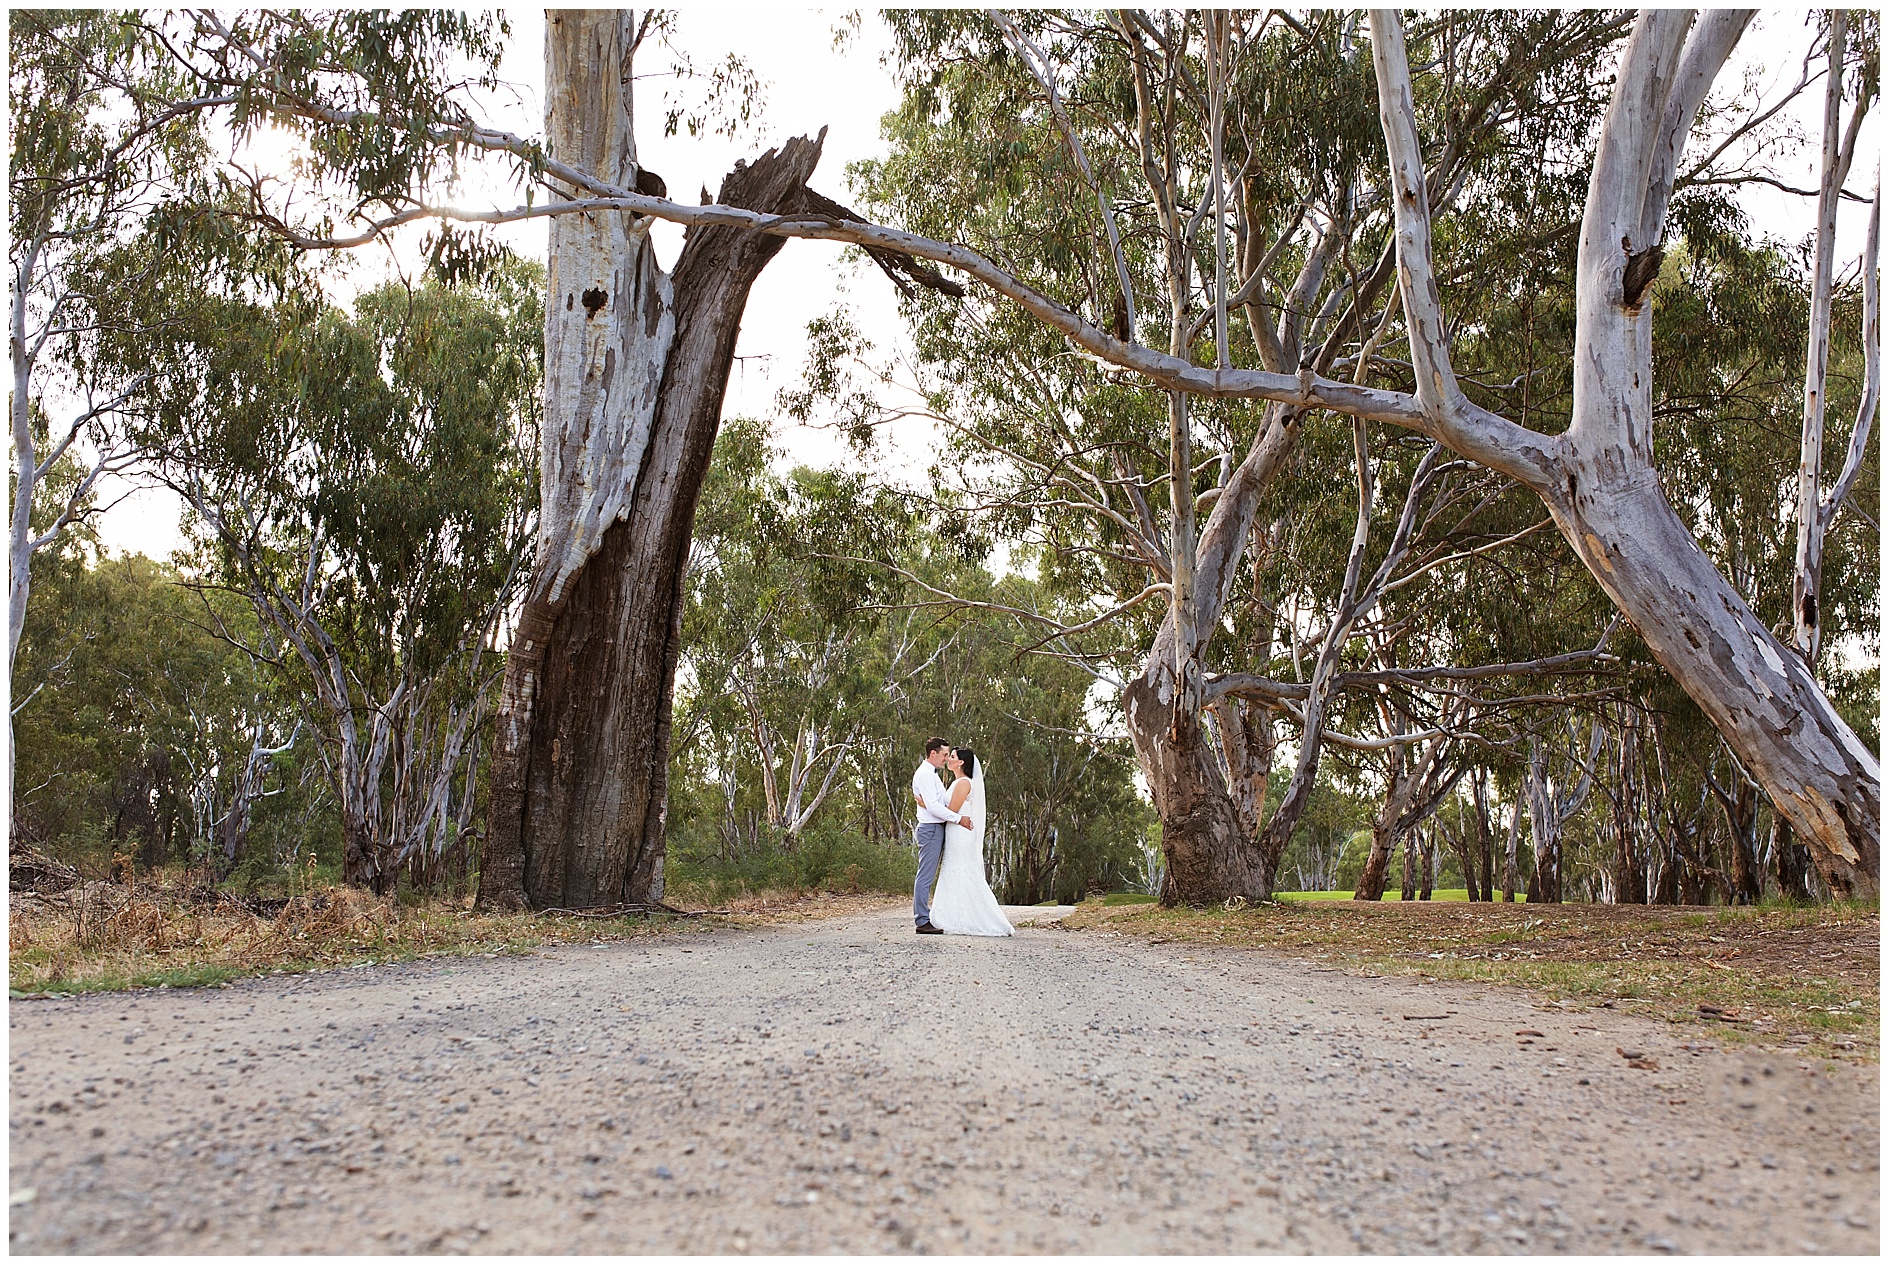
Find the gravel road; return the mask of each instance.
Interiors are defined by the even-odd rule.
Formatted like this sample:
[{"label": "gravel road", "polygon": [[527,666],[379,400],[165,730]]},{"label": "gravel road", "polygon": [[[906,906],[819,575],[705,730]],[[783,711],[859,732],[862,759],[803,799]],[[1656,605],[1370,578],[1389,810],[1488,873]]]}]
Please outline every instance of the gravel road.
[{"label": "gravel road", "polygon": [[[1266,955],[1031,926],[1009,941],[911,935],[908,915],[893,911],[783,927],[690,929],[628,942],[257,980],[214,991],[157,991],[11,1004],[11,1250],[40,1252],[1484,1252],[1876,1253],[1879,1243],[1877,1069],[1687,1047],[1678,1030],[1610,1012],[1543,1010],[1515,991],[1344,974]],[[1631,1068],[1619,1048],[1659,1067]]]}]

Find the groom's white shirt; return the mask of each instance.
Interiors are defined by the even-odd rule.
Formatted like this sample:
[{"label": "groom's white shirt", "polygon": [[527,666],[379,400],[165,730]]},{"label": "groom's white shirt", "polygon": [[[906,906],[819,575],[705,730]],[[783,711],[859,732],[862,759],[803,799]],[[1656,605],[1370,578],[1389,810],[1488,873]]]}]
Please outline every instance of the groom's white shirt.
[{"label": "groom's white shirt", "polygon": [[920,803],[918,814],[920,822],[926,824],[950,824],[958,821],[960,816],[951,812],[938,771],[928,760],[919,765],[912,778],[912,788]]}]

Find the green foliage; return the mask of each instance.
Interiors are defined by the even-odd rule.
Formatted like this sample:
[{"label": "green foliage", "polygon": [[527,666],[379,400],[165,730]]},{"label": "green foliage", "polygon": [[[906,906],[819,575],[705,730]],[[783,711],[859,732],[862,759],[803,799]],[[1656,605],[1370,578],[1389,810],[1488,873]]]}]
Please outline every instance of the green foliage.
[{"label": "green foliage", "polygon": [[497,87],[497,66],[511,30],[502,15],[436,10],[377,11],[341,10],[331,12],[261,11],[238,14],[227,20],[197,16],[177,42],[202,87],[233,97],[231,123],[240,138],[272,125],[297,135],[308,148],[313,167],[368,203],[399,207],[428,182],[447,175],[464,146],[454,127],[466,118],[461,68],[468,65],[479,88]]},{"label": "green foliage", "polygon": [[[1809,282],[1806,255],[1770,242],[1754,243],[1732,232],[1701,232],[1668,261],[1655,288],[1656,445],[1666,493],[1708,553],[1768,626],[1789,630],[1795,535],[1792,507],[1800,446]],[[1826,646],[1874,644],[1879,636],[1879,533],[1861,514],[1840,512],[1826,541],[1821,616]],[[1862,388],[1860,285],[1854,285],[1833,303],[1832,353],[1826,391],[1825,485],[1835,480]],[[1858,505],[1875,505],[1879,486],[1878,441],[1874,435],[1852,500]]]},{"label": "green foliage", "polygon": [[[205,861],[258,727],[280,742],[288,734],[288,711],[250,656],[221,635],[253,632],[253,614],[226,594],[192,592],[174,567],[138,555],[99,559],[76,549],[43,552],[34,561],[40,616],[23,636],[14,674],[16,766],[15,833],[55,855],[99,872],[112,854],[130,854],[146,867],[174,860]],[[257,830],[268,841],[293,804],[271,801]],[[292,777],[270,779],[269,788],[291,800],[305,798]],[[254,850],[260,864],[274,854],[266,844]]]},{"label": "green foliage", "polygon": [[203,292],[192,295],[197,319],[144,342],[152,367],[145,445],[191,509],[191,566],[202,581],[244,596],[261,631],[253,650],[319,741],[320,765],[339,812],[346,877],[385,885],[403,864],[437,864],[466,837],[475,813],[483,729],[503,662],[494,650],[499,622],[528,564],[541,368],[542,269],[512,260],[470,285],[388,283],[362,294],[352,313]]},{"label": "green foliage", "polygon": [[[1317,781],[1280,861],[1277,884],[1303,891],[1319,891],[1354,884],[1369,846],[1369,825],[1375,806],[1369,796],[1342,788],[1328,771]],[[1268,817],[1282,797],[1287,779],[1284,775],[1273,778],[1268,787]]]},{"label": "green foliage", "polygon": [[[1622,665],[1601,679],[1511,680],[1481,693],[1510,700],[1476,714],[1476,740],[1451,758],[1490,770],[1497,800],[1514,804],[1529,744],[1547,738],[1565,766],[1569,716],[1606,725],[1603,783],[1569,825],[1562,849],[1590,893],[1606,888],[1628,819],[1690,898],[1725,887],[1730,844],[1706,777],[1730,777],[1718,733],[1663,672],[1526,491],[1477,469],[1449,469],[1424,503],[1412,559],[1428,569],[1379,601],[1340,661],[1348,669],[1518,662],[1606,645]],[[1410,22],[1417,122],[1438,177],[1433,232],[1458,379],[1475,402],[1544,434],[1559,434],[1571,419],[1576,236],[1626,14],[1446,11]],[[925,295],[908,304],[929,409],[952,420],[948,474],[1036,573],[1046,599],[1095,612],[1162,578],[1171,527],[1165,399],[1066,352],[1057,333],[977,291],[960,304]],[[1700,182],[1676,196],[1665,269],[1654,291],[1655,452],[1663,488],[1708,553],[1773,627],[1787,627],[1806,298],[1806,251],[1755,240],[1725,186]],[[1353,13],[1236,22],[1238,80],[1227,97],[1237,283],[1263,258],[1228,347],[1233,364],[1285,370],[1315,364],[1350,377],[1377,298],[1350,312],[1390,247],[1375,93]],[[966,242],[1088,319],[1108,325],[1117,283],[1099,203],[1030,71],[987,14],[918,10],[890,15],[904,98],[884,124],[891,153],[851,172],[864,202],[886,219],[935,238]],[[1162,346],[1182,318],[1193,362],[1211,363],[1212,231],[1199,234],[1177,270],[1145,168],[1163,165],[1184,208],[1207,202],[1206,78],[1196,18],[1033,10],[1014,19],[1043,52],[1120,230],[1144,344]],[[1313,415],[1265,496],[1201,666],[1300,682],[1335,606],[1354,526],[1351,428]],[[1872,519],[1846,509],[1836,521],[1825,571],[1825,689],[1873,744],[1879,628],[1879,534]],[[1364,859],[1357,838],[1389,778],[1386,754],[1328,746],[1313,801],[1289,845],[1281,882],[1351,883]],[[1262,424],[1244,402],[1192,402],[1193,494],[1201,515]],[[876,417],[863,376],[836,370],[872,350],[842,319],[823,327],[807,392],[830,400],[858,433]],[[1377,565],[1426,440],[1371,427],[1367,438],[1378,485],[1364,567]],[[1833,479],[1861,383],[1856,286],[1837,296],[1825,479]],[[1067,645],[1124,677],[1141,669],[1164,611],[1153,601]],[[1369,737],[1388,731],[1384,695],[1359,689],[1340,697],[1328,717],[1335,730]],[[1145,153],[1137,150],[1136,49],[1145,74],[1166,75]],[[1411,388],[1396,325],[1359,380]],[[1443,719],[1438,694],[1414,689],[1396,697],[1417,729]],[[1874,504],[1879,475],[1873,438],[1854,505]],[[1719,132],[1748,117],[1738,103],[1708,111]],[[1638,798],[1620,819],[1611,808],[1629,772]],[[1189,290],[1180,312],[1149,308],[1173,286]],[[1312,272],[1313,242],[1335,238],[1339,249]]]},{"label": "green foliage", "polygon": [[690,884],[719,892],[741,887],[910,883],[910,775],[928,735],[942,733],[991,762],[988,864],[1000,896],[1022,903],[1142,882],[1139,843],[1147,823],[1123,745],[1100,738],[1089,717],[1091,677],[1075,666],[1021,653],[1037,635],[1007,614],[941,605],[920,583],[994,605],[1028,608],[1041,602],[1036,586],[1015,576],[997,580],[977,561],[975,543],[952,537],[852,475],[801,468],[780,474],[763,426],[739,419],[724,427],[700,507],[685,612],[669,817],[670,863]]},{"label": "green foliage", "polygon": [[480,290],[388,283],[361,296],[352,315],[329,309],[310,322],[304,312],[230,303],[159,351],[153,425],[145,440],[214,534],[204,539],[205,561],[227,577],[240,570],[292,591],[316,541],[332,574],[325,597],[345,614],[330,631],[349,650],[405,661],[431,673],[482,616],[513,569],[526,507],[534,501],[542,269],[517,262]]},{"label": "green foliage", "polygon": [[[1614,14],[1444,14],[1412,29],[1420,122],[1426,137],[1452,136],[1465,181],[1436,218],[1462,377],[1478,401],[1545,431],[1566,426],[1574,237],[1593,137],[1607,99],[1603,67],[1627,24]],[[1159,578],[1170,528],[1165,400],[1064,353],[1059,336],[1012,306],[976,293],[960,305],[925,296],[909,306],[931,408],[953,419],[952,473],[999,535],[1019,540],[1047,591],[1076,609],[1123,601]],[[1256,302],[1234,321],[1233,364],[1290,369],[1359,339],[1359,322],[1336,320],[1389,246],[1389,217],[1376,202],[1354,212],[1347,191],[1380,180],[1384,160],[1370,69],[1355,15],[1328,11],[1291,23],[1252,20],[1241,36],[1227,144],[1246,259],[1267,259]],[[885,123],[891,154],[851,172],[866,202],[897,223],[936,238],[965,241],[1089,318],[1107,322],[1115,286],[1099,209],[1034,81],[985,15],[926,11],[892,15],[905,99]],[[1426,504],[1415,556],[1443,563],[1381,603],[1377,626],[1399,629],[1390,652],[1398,664],[1518,661],[1593,646],[1612,614],[1605,598],[1551,527],[1492,548],[1545,518],[1533,496],[1480,470],[1452,470]],[[1350,428],[1314,416],[1259,510],[1224,623],[1204,651],[1205,668],[1303,680],[1307,633],[1330,616],[1350,546],[1356,504],[1333,491],[1353,484]],[[1162,345],[1169,313],[1148,306],[1166,287],[1166,258],[1135,143],[1134,62],[1124,20],[1087,13],[1027,12],[1016,20],[1047,52],[1082,144],[1118,212],[1145,343]],[[1155,139],[1176,152],[1190,199],[1205,185],[1199,34],[1182,15],[1158,15],[1136,39],[1179,50],[1186,82],[1166,102],[1179,120]],[[1249,402],[1196,400],[1189,405],[1197,465],[1190,492],[1208,498],[1252,443],[1263,417]],[[1424,442],[1395,431],[1370,438],[1380,486],[1367,568],[1381,557]],[[1123,677],[1139,671],[1165,610],[1150,601],[1079,643]],[[832,398],[849,420],[871,415],[855,382],[830,371],[837,357],[865,355],[864,342],[832,322],[806,390]],[[1380,719],[1363,695],[1338,707],[1338,727],[1369,733]],[[1386,350],[1365,379],[1408,389],[1407,371]],[[1212,277],[1211,232],[1197,237],[1191,276]],[[1212,353],[1205,324],[1194,327],[1192,356],[1203,364]],[[1317,263],[1310,243],[1338,234],[1337,256]],[[1345,665],[1366,667],[1376,651],[1357,643]],[[1352,777],[1380,759],[1340,757]],[[1187,303],[1190,322],[1210,297],[1198,288]],[[1307,206],[1321,218],[1318,234],[1307,230]]]},{"label": "green foliage", "polygon": [[666,881],[693,901],[709,904],[752,893],[822,891],[841,893],[910,893],[914,882],[917,858],[912,850],[883,841],[868,840],[846,828],[822,823],[808,832],[792,852],[776,848],[746,850],[731,856],[701,854],[672,837],[666,867]]}]

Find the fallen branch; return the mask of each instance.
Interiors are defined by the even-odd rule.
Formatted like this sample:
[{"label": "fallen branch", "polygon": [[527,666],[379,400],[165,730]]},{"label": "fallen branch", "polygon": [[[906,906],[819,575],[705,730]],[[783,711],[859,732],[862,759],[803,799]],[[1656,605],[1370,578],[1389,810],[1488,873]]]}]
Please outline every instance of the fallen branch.
[{"label": "fallen branch", "polygon": [[659,913],[677,917],[692,918],[711,914],[726,915],[731,911],[722,910],[685,911],[660,902],[650,903],[630,903],[581,909],[555,907],[538,911],[541,915],[590,919],[608,919],[633,914],[653,915]]}]

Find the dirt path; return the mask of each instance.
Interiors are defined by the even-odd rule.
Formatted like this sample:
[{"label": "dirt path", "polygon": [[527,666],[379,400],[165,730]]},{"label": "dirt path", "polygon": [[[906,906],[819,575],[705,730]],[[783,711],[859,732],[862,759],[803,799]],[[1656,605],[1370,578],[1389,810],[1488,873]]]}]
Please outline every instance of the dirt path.
[{"label": "dirt path", "polygon": [[[11,1179],[13,1252],[608,1252],[1467,1251],[1875,1253],[1879,1244],[1877,1070],[1681,1048],[1672,1029],[1610,1013],[1549,1014],[1512,991],[1351,976],[1260,956],[1030,926],[1009,942],[911,935],[906,916],[894,911],[780,928],[695,930],[634,942],[260,980],[224,989],[12,1003]],[[1659,1070],[1629,1068],[1615,1047],[1643,1053]]]}]

